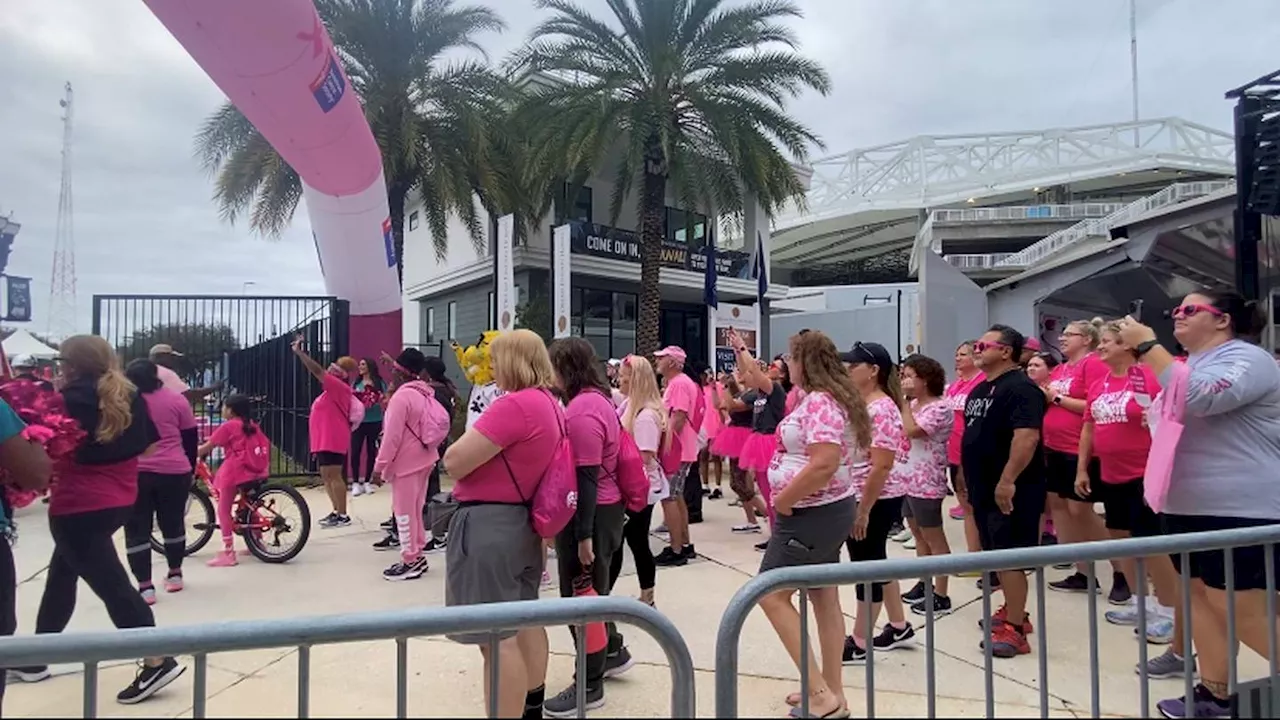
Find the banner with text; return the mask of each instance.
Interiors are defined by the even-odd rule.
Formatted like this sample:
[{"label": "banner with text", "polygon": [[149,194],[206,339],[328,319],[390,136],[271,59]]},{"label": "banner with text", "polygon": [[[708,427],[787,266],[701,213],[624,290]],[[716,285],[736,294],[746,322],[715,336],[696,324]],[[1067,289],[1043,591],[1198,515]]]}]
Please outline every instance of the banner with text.
[{"label": "banner with text", "polygon": [[497,319],[496,329],[501,332],[512,330],[515,326],[516,302],[516,290],[514,280],[513,255],[514,233],[514,215],[506,215],[498,218],[495,253],[495,277],[496,281],[495,300]]},{"label": "banner with text", "polygon": [[746,345],[759,357],[758,339],[759,325],[759,314],[756,305],[743,305],[721,302],[712,315],[715,337],[715,361],[717,372],[730,372],[736,367],[736,355],[728,340],[728,331],[732,329],[736,330]]},{"label": "banner with text", "polygon": [[567,225],[562,225],[553,229],[551,254],[553,293],[553,338],[563,338],[571,336],[570,320],[571,306],[571,228]]},{"label": "banner with text", "polygon": [[[599,224],[571,220],[567,225],[570,230],[572,253],[640,263],[640,246],[638,233]],[[661,256],[661,266],[701,273],[705,272],[707,260],[706,248],[690,249],[687,244],[671,241],[664,241]],[[719,276],[743,279],[750,278],[750,254],[737,251],[716,249],[716,271]]]}]

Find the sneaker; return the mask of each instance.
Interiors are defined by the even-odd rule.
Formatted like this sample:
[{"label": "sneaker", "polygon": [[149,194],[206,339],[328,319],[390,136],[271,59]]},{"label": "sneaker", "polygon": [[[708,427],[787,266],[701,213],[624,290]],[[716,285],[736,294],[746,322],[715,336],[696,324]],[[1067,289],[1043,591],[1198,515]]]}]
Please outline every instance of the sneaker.
[{"label": "sneaker", "polygon": [[742,524],[731,526],[731,533],[744,534],[759,533],[763,530],[759,524],[752,523],[750,524]]},{"label": "sneaker", "polygon": [[989,582],[991,591],[996,591],[1001,588],[1001,584],[999,574],[995,572],[990,572],[985,577],[979,577],[975,583],[975,587],[980,590],[982,590],[985,582]]},{"label": "sneaker", "polygon": [[881,631],[873,640],[874,647],[877,652],[888,651],[908,647],[915,645],[915,631],[909,622],[904,628],[895,628],[890,624],[886,624]]},{"label": "sneaker", "polygon": [[11,682],[36,683],[48,679],[51,675],[47,666],[24,666],[26,667],[11,668],[7,670],[7,680]]},{"label": "sneaker", "polygon": [[[948,596],[942,595],[935,593],[933,596],[933,613],[935,616],[947,615],[953,611],[952,603]],[[922,616],[927,615],[926,599],[922,599],[918,602],[910,606],[913,613]]]},{"label": "sneaker", "polygon": [[681,554],[690,560],[694,559],[697,557],[694,544],[686,544],[682,550]]},{"label": "sneaker", "polygon": [[376,485],[370,482],[364,484],[364,492],[366,495],[370,495],[374,494],[376,489]]},{"label": "sneaker", "polygon": [[238,565],[238,558],[233,549],[224,549],[223,551],[219,551],[212,559],[207,562],[207,566],[215,568],[224,567],[230,567]]},{"label": "sneaker", "polygon": [[157,596],[155,588],[149,585],[139,589],[140,595],[148,606],[155,605],[157,601]]},{"label": "sneaker", "polygon": [[684,552],[677,553],[668,546],[657,556],[655,556],[654,561],[656,565],[666,567],[673,567],[686,565],[691,557]]},{"label": "sneaker", "polygon": [[1058,544],[1057,536],[1048,531],[1042,533],[1040,544],[1042,546],[1053,546]]},{"label": "sneaker", "polygon": [[842,656],[842,664],[860,664],[866,661],[867,654],[866,649],[857,645],[852,636],[846,636]]},{"label": "sneaker", "polygon": [[384,551],[399,550],[400,546],[398,535],[393,534],[389,534],[383,539],[372,544],[372,548],[376,551]]},{"label": "sneaker", "polygon": [[380,523],[380,527],[386,530],[390,531],[394,531],[396,528],[396,524],[394,518],[391,518]]},{"label": "sneaker", "polygon": [[754,547],[757,551],[761,552],[765,552],[767,550],[769,542],[770,541],[766,540],[755,544]]},{"label": "sneaker", "polygon": [[[1136,626],[1138,622],[1138,609],[1135,603],[1131,602],[1123,610],[1109,610],[1104,613],[1104,619],[1110,624],[1122,626]],[[1152,614],[1148,609],[1148,617]]]},{"label": "sneaker", "polygon": [[915,550],[917,545],[916,544],[916,540],[914,536],[910,537],[902,543],[902,547],[906,550]]},{"label": "sneaker", "polygon": [[741,500],[735,498],[728,503],[728,507],[741,507],[742,505]]},{"label": "sneaker", "polygon": [[912,604],[923,601],[926,595],[926,587],[923,581],[918,581],[911,589],[901,595],[903,601],[909,604]]},{"label": "sneaker", "polygon": [[[993,625],[1007,624],[1007,617],[1008,613],[1007,606],[1002,605],[997,611],[993,613]],[[1021,630],[1023,635],[1029,635],[1033,633],[1033,626],[1029,614],[1025,615]],[[978,625],[980,629],[985,627],[984,623],[980,618]]]},{"label": "sneaker", "polygon": [[963,506],[959,505],[955,505],[948,511],[948,515],[955,520],[963,520],[965,517],[965,512]]},{"label": "sneaker", "polygon": [[432,536],[427,542],[424,548],[424,553],[436,553],[445,552],[447,545],[447,539],[443,538],[439,538]]},{"label": "sneaker", "polygon": [[713,489],[707,499],[714,500],[718,500],[723,498],[723,493],[721,489],[717,487],[718,488]]},{"label": "sneaker", "polygon": [[1190,716],[1196,718],[1225,718],[1232,717],[1232,701],[1217,698],[1205,688],[1203,684],[1196,684],[1190,703],[1185,697],[1162,700],[1157,705],[1157,709],[1164,718],[1181,718]]},{"label": "sneaker", "polygon": [[552,586],[552,580],[549,572],[544,570],[541,577],[540,586],[543,588],[548,588]]},{"label": "sneaker", "polygon": [[117,694],[117,701],[122,704],[135,704],[144,701],[182,675],[185,670],[185,666],[181,665],[172,657],[166,657],[160,665],[154,667],[141,664],[136,676],[132,683]]},{"label": "sneaker", "polygon": [[1011,624],[1005,622],[994,625],[990,637],[992,656],[1002,658],[1010,658],[1024,654],[1029,654],[1031,650],[1025,634]]},{"label": "sneaker", "polygon": [[1107,598],[1109,604],[1114,605],[1126,605],[1132,597],[1132,593],[1123,574],[1116,572],[1113,576],[1113,583]]},{"label": "sneaker", "polygon": [[412,580],[421,578],[428,569],[428,565],[425,555],[412,562],[408,563],[398,562],[387,568],[382,573],[384,580],[393,581],[397,581]]},{"label": "sneaker", "polygon": [[170,574],[165,580],[165,591],[169,593],[181,592],[184,588],[184,582],[182,574],[180,572],[176,574]]},{"label": "sneaker", "polygon": [[[1076,572],[1061,580],[1048,583],[1049,589],[1061,592],[1076,593],[1088,593],[1088,578],[1084,573]],[[1100,591],[1095,585],[1095,592]]]},{"label": "sneaker", "polygon": [[331,529],[349,526],[352,521],[348,515],[340,515],[336,513],[331,513],[317,523],[323,528]]},{"label": "sneaker", "polygon": [[[1146,641],[1151,644],[1158,645],[1168,645],[1172,643],[1174,632],[1174,622],[1171,618],[1149,614],[1145,630]],[[1133,632],[1138,633],[1136,626]]]},{"label": "sneaker", "polygon": [[897,532],[889,536],[892,541],[901,543],[913,537],[909,529],[902,528]]},{"label": "sneaker", "polygon": [[[543,715],[552,718],[565,718],[576,717],[579,713],[577,687],[574,683],[554,697],[546,699],[543,706]],[[605,706],[603,688],[600,684],[592,688],[589,684],[585,689],[584,698],[585,710],[593,710]]]},{"label": "sneaker", "polygon": [[350,493],[352,497],[358,497],[365,494],[364,483],[356,482],[351,484]]},{"label": "sneaker", "polygon": [[[1146,665],[1146,675],[1152,679],[1164,679],[1185,677],[1186,665],[1183,657],[1178,655],[1171,646],[1157,657],[1149,658]],[[1197,675],[1197,662],[1193,656],[1191,666],[1193,677]],[[1135,665],[1135,673],[1140,675],[1142,669],[1140,665]]]},{"label": "sneaker", "polygon": [[631,655],[625,645],[617,654],[606,656],[604,675],[605,678],[612,678],[617,677],[625,673],[633,667],[634,663]]}]

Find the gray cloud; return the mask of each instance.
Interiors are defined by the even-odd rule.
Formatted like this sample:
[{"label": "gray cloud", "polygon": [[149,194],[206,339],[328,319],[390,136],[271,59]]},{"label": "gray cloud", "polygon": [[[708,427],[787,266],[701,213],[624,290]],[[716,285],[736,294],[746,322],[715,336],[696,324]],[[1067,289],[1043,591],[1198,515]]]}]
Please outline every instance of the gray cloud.
[{"label": "gray cloud", "polygon": [[[219,220],[211,201],[211,184],[192,157],[192,135],[223,97],[139,0],[9,0],[0,18],[0,212],[15,211],[23,226],[10,265],[12,272],[35,276],[36,330],[43,329],[58,197],[61,131],[58,102],[64,80],[76,86],[75,202],[80,324],[88,329],[91,294],[134,292],[238,294],[246,281],[261,294],[316,294],[324,292],[304,212],[280,241],[269,242]],[[975,133],[1121,121],[1129,118],[1128,14],[1125,0],[1078,0],[1069,4],[1004,0],[801,0],[807,16],[796,24],[806,53],[825,64],[836,84],[831,97],[803,96],[792,109],[826,140],[826,154],[929,134]],[[1222,91],[1274,69],[1268,49],[1278,27],[1272,0],[1139,0],[1141,98],[1144,117],[1174,115],[1229,130],[1231,105],[1222,99]],[[521,45],[540,14],[525,0],[494,0],[488,3],[508,21],[508,33],[481,39],[494,61]],[[605,13],[601,0],[582,0],[589,7]]]}]

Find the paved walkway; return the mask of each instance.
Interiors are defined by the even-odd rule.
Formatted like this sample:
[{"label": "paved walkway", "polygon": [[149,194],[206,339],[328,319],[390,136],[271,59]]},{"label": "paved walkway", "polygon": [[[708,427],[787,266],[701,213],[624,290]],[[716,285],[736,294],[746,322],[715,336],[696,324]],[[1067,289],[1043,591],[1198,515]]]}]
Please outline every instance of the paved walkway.
[{"label": "paved walkway", "polygon": [[[189,563],[186,592],[161,596],[155,610],[160,626],[238,619],[276,618],[444,604],[443,556],[432,556],[433,569],[419,582],[383,582],[379,571],[395,559],[394,554],[372,552],[369,545],[382,536],[377,524],[388,516],[390,493],[352,500],[353,526],[336,531],[316,528],[304,553],[286,566],[268,566],[250,558],[234,569],[207,569],[208,548]],[[659,570],[657,607],[671,617],[687,640],[698,672],[698,715],[714,717],[713,682],[715,633],[726,601],[758,569],[753,537],[732,536],[728,527],[741,520],[741,510],[710,500],[705,505],[706,522],[693,528],[700,559],[682,568]],[[395,644],[388,641],[313,648],[311,714],[319,716],[393,716]],[[296,716],[296,651],[290,648],[213,655],[209,660],[209,716]],[[981,596],[972,579],[954,579],[952,593],[958,611],[937,621],[935,665],[939,716],[981,716],[985,713],[983,660],[976,623],[981,614]],[[410,713],[416,716],[482,716],[480,659],[476,651],[433,637],[410,642]],[[1090,695],[1086,598],[1050,593],[1047,599],[1050,627],[1035,630],[1048,633],[1051,716],[1088,717]],[[743,716],[784,716],[783,696],[796,687],[798,675],[762,614],[754,613],[745,626],[741,648],[740,711]],[[668,712],[669,676],[661,651],[649,637],[633,631],[628,636],[637,667],[607,685],[607,706],[590,714],[596,717],[654,717]],[[1099,619],[1102,714],[1135,717],[1138,703],[1137,646],[1131,629],[1110,626]],[[921,716],[926,712],[923,632],[919,647],[876,655],[876,715]],[[43,572],[50,550],[43,504],[19,512],[21,538],[17,547],[20,633],[31,632],[43,584]],[[78,716],[81,708],[80,667],[54,667],[56,677],[39,685],[12,685],[4,700],[8,717]],[[124,663],[101,670],[99,707],[101,716],[191,716],[191,672],[152,700],[135,708],[116,705],[113,694],[132,679],[134,665]],[[1039,716],[1038,663],[1034,654],[996,662],[995,693],[999,717]],[[553,694],[571,680],[573,648],[566,630],[554,628],[548,685]],[[111,625],[100,602],[84,586],[70,631],[106,629]],[[853,716],[864,716],[864,667],[848,667],[844,674]],[[1152,680],[1151,701],[1181,693],[1181,681]],[[1252,654],[1241,659],[1241,679],[1264,676],[1266,664]],[[639,591],[629,562],[616,593],[632,597]],[[953,547],[964,547],[960,522],[946,521]],[[316,518],[322,514],[323,494],[307,491]],[[851,588],[845,595],[846,613],[854,607]],[[908,553],[894,543],[891,555],[900,558]],[[158,574],[163,561],[155,555]]]}]

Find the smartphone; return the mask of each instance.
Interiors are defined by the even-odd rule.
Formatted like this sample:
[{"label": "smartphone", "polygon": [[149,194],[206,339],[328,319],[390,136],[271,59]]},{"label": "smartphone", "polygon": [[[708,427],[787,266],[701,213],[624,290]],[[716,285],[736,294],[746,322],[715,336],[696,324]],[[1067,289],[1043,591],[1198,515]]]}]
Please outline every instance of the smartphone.
[{"label": "smartphone", "polygon": [[1142,318],[1141,316],[1144,303],[1143,299],[1137,299],[1130,302],[1128,306],[1128,316],[1137,321],[1141,322]]}]

